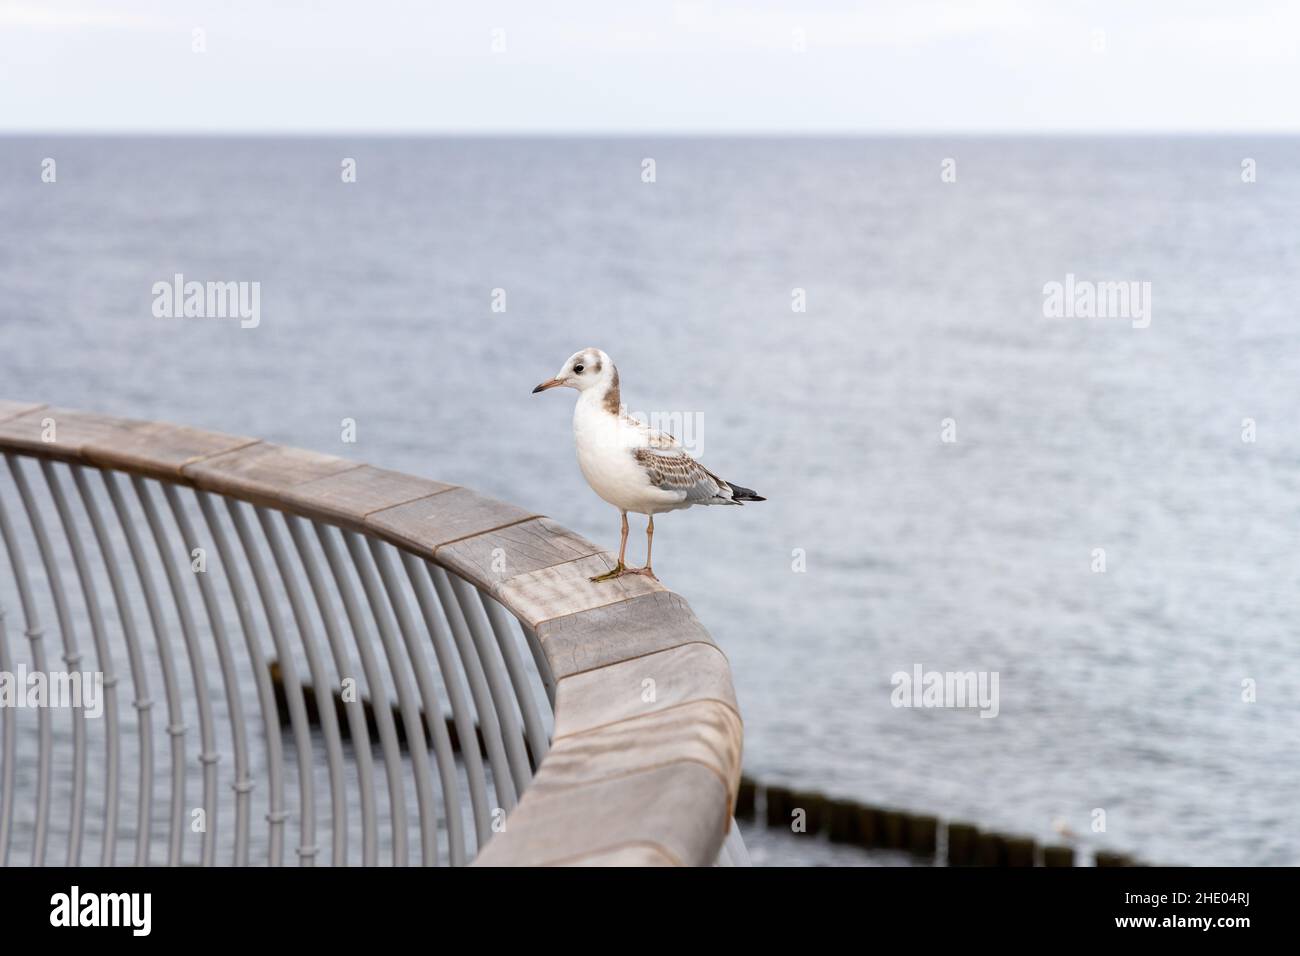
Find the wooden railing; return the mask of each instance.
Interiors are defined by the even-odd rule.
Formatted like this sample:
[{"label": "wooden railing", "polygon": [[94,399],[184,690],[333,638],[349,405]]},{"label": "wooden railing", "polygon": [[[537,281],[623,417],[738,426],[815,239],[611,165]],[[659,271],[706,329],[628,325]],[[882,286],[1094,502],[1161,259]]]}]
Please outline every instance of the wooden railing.
[{"label": "wooden railing", "polygon": [[[31,667],[49,666],[42,629],[54,620],[68,668],[84,663],[78,635],[90,634],[113,725],[136,731],[136,766],[119,767],[125,747],[106,738],[102,774],[90,758],[83,715],[39,714],[35,793],[15,791],[16,715],[0,710],[0,859],[18,842],[41,864],[52,841],[66,840],[68,863],[80,862],[83,844],[99,843],[101,864],[119,863],[117,825],[136,808],[135,863],[181,862],[189,840],[191,764],[202,767],[202,863],[230,850],[236,863],[248,862],[253,808],[266,809],[268,861],[275,864],[287,833],[298,832],[300,862],[328,856],[315,846],[315,815],[326,816],[334,863],[348,862],[349,824],[360,798],[365,863],[391,848],[393,862],[406,862],[402,772],[416,779],[423,863],[704,865],[736,855],[723,849],[740,774],[742,728],[726,659],[681,597],[642,575],[593,584],[589,578],[614,566],[610,555],[549,519],[463,488],[260,440],[30,404],[0,401],[0,448],[8,462],[10,484],[0,483],[0,513],[13,581],[0,580],[0,599],[31,640]],[[381,716],[392,708],[406,743],[399,753],[391,722],[378,721],[390,797],[386,828],[367,747],[344,754],[340,729],[366,735],[362,704]],[[171,810],[167,853],[150,848],[155,723],[171,738]],[[70,740],[75,755],[68,832],[50,809],[53,745]],[[326,800],[304,735],[304,696],[313,696],[330,764]],[[291,717],[283,726],[262,669],[307,661],[286,674]],[[233,841],[215,782],[225,775],[235,794]],[[368,700],[339,698],[335,689],[363,674]],[[219,574],[190,572],[195,549],[212,551]],[[0,616],[0,671],[19,662]],[[186,714],[201,725],[200,753],[186,752]],[[545,691],[530,697],[524,661],[530,653]],[[149,673],[162,674],[168,713],[150,697]],[[246,733],[243,711],[261,711],[263,734]],[[155,579],[145,553],[151,535],[164,576]],[[473,812],[466,826],[457,789],[468,789]],[[116,705],[129,692],[137,719]],[[360,792],[346,788],[345,758]],[[460,747],[455,769],[446,766],[451,745]],[[194,689],[181,684],[187,658]]]}]

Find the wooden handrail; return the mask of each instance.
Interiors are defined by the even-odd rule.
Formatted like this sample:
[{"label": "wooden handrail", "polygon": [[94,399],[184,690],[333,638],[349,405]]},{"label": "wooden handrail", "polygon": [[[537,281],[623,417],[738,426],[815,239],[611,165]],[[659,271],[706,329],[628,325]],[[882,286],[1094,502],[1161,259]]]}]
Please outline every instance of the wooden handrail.
[{"label": "wooden handrail", "polygon": [[488,865],[577,864],[710,864],[719,855],[740,778],[742,728],[727,661],[682,598],[646,576],[631,576],[596,584],[589,577],[614,567],[611,554],[549,519],[467,489],[299,449],[167,423],[123,419],[42,405],[0,401],[0,451],[77,463],[178,483],[366,533],[440,565],[493,596],[537,636],[556,688],[553,745],[518,805],[475,862]]}]

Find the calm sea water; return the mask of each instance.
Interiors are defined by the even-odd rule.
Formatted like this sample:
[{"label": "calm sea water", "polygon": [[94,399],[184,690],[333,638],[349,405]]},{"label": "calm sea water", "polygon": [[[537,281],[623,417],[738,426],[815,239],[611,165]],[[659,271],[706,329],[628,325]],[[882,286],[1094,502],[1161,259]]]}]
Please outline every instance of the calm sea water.
[{"label": "calm sea water", "polygon": [[[746,770],[754,776],[1048,838],[1058,822],[1081,834],[1080,846],[1122,848],[1159,863],[1300,864],[1300,656],[1297,652],[1300,494],[1300,141],[1291,139],[441,140],[0,139],[0,396],[154,417],[319,449],[467,485],[545,513],[612,548],[618,515],[585,487],[572,453],[570,393],[529,394],[576,348],[599,345],[617,360],[630,409],[685,415],[708,467],[769,497],[766,504],[672,514],[659,522],[654,564],[664,582],[685,595],[729,655],[746,724]],[[261,322],[154,318],[151,287],[173,277],[261,282]],[[891,706],[891,674],[923,669],[999,673],[999,714]],[[1078,280],[1151,282],[1151,323],[1043,317],[1043,285]],[[341,444],[341,419],[356,419],[358,443]],[[341,183],[341,161],[356,159],[357,183]],[[57,183],[41,183],[43,158],[56,159]],[[957,182],[941,182],[943,159],[956,159]],[[1257,182],[1242,182],[1242,159],[1255,159]],[[1106,832],[1091,833],[1093,809],[1106,810]],[[805,289],[807,312],[792,312],[793,289]],[[506,290],[506,312],[492,311],[493,289]],[[655,182],[641,181],[645,157],[655,159]],[[769,858],[800,858],[782,844]]]}]

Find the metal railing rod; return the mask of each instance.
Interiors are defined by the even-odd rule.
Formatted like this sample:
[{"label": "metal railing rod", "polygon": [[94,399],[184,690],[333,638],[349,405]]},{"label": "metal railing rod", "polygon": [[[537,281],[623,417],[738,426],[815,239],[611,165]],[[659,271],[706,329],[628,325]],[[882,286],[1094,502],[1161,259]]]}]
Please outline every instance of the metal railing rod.
[{"label": "metal railing rod", "polygon": [[101,477],[123,532],[139,581],[157,646],[168,713],[167,731],[170,739],[171,777],[170,825],[168,848],[168,865],[177,866],[181,862],[183,845],[186,783],[185,740],[186,729],[179,687],[179,680],[169,638],[170,631],[137,528],[115,474],[109,471],[101,471]]},{"label": "metal railing rod", "polygon": [[[11,453],[5,453],[16,486],[26,509],[45,569],[64,646],[63,662],[71,670],[77,669],[81,659],[59,567],[40,512],[23,471]],[[71,805],[67,866],[76,866],[80,862],[84,817],[87,763],[85,713],[82,707],[71,708],[73,721],[73,791]]]},{"label": "metal railing rod", "polygon": [[84,467],[73,463],[70,468],[74,482],[91,525],[109,581],[118,613],[118,620],[124,636],[134,692],[133,706],[137,713],[138,756],[137,817],[134,865],[142,866],[147,864],[151,830],[150,826],[153,791],[153,766],[152,701],[149,695],[147,671],[130,600],[103,516],[89,484]]},{"label": "metal railing rod", "polygon": [[[4,539],[24,615],[24,629],[31,648],[33,664],[38,672],[46,673],[46,657],[38,610],[17,538],[2,499],[0,497],[0,535]],[[32,866],[41,866],[44,862],[47,842],[52,750],[52,717],[48,708],[39,708],[38,713],[38,760],[32,852]],[[0,848],[0,865],[7,865],[8,844],[4,843]]]},{"label": "metal railing rod", "polygon": [[[250,524],[244,511],[236,500],[226,497],[225,504],[255,582],[276,653],[294,740],[299,790],[300,825],[298,855],[300,865],[315,856],[316,830],[311,731],[302,687],[279,613],[279,605]],[[288,809],[276,811],[273,806],[268,813],[268,821],[274,828],[288,820]]]},{"label": "metal railing rod", "polygon": [[[234,865],[247,865],[248,855],[250,806],[253,783],[250,773],[246,726],[238,687],[239,679],[215,588],[205,570],[195,572],[202,600],[206,611],[222,677],[232,737],[235,769],[235,780],[232,786],[235,793],[235,822]],[[162,487],[187,555],[191,555],[201,546],[175,486],[165,482]]]},{"label": "metal railing rod", "polygon": [[[392,622],[384,606],[382,590],[359,533],[344,531],[343,536],[371,610],[385,654],[396,693],[415,779],[421,838],[422,862],[427,866],[436,865],[436,821],[430,780],[432,775],[429,766],[427,746],[418,708],[408,681],[403,659],[393,632]],[[371,700],[374,706],[383,702]]]},{"label": "metal railing rod", "polygon": [[435,688],[401,582],[384,546],[377,539],[367,538],[371,554],[387,593],[407,650],[407,659],[413,670],[425,718],[426,728],[433,743],[444,799],[449,848],[449,862],[451,866],[463,866],[466,862],[464,825],[459,793],[459,781],[454,753],[448,732],[442,704]]},{"label": "metal railing rod", "polygon": [[[328,678],[315,639],[313,626],[287,552],[272,519],[272,513],[259,505],[255,511],[287,594],[313,683],[320,723],[324,733],[331,791],[332,866],[346,866],[347,846],[347,803],[344,776],[344,758],[339,727],[330,690],[332,685]],[[299,850],[305,865],[314,860],[317,847],[305,847]]]},{"label": "metal railing rod", "polygon": [[266,760],[269,788],[267,821],[268,825],[268,865],[275,867],[283,865],[283,834],[285,818],[284,765],[280,720],[269,672],[249,598],[241,575],[236,567],[230,543],[210,495],[203,491],[196,491],[196,497],[229,585],[252,668],[263,724],[266,747]]},{"label": "metal railing rod", "polygon": [[120,799],[120,762],[119,717],[116,690],[117,679],[106,634],[106,628],[94,581],[81,539],[80,532],[52,462],[42,458],[40,465],[70,550],[88,616],[99,669],[105,724],[104,834],[101,849],[101,866],[110,866],[114,860]]},{"label": "metal railing rod", "polygon": [[[17,709],[0,708],[0,866],[7,865],[12,820],[15,774]],[[5,608],[0,604],[0,672],[12,673],[14,669],[9,652]]]},{"label": "metal railing rod", "polygon": [[[199,643],[194,620],[175,556],[172,552],[161,516],[144,480],[138,476],[132,476],[131,481],[151,531],[160,563],[163,569],[178,617],[189,663],[199,715],[201,750],[198,757],[202,770],[202,810],[201,865],[212,866],[215,861],[215,841],[218,821],[217,764],[219,757],[216,740],[214,719],[201,647]],[[189,552],[182,556],[189,567]]]},{"label": "metal railing rod", "polygon": [[555,679],[535,629],[522,621],[519,624],[543,685],[551,711],[553,712],[555,707],[556,690]]},{"label": "metal railing rod", "polygon": [[524,721],[534,771],[549,750],[549,740],[533,690],[519,652],[510,618],[501,606],[485,593],[479,591],[478,596],[494,633]]},{"label": "metal railing rod", "polygon": [[523,745],[524,732],[515,708],[515,700],[498,654],[495,640],[485,627],[482,608],[477,599],[478,590],[458,576],[451,576],[449,580],[456,596],[458,609],[467,624],[479,654],[498,715],[509,761],[516,798],[522,793],[532,775],[528,757]]},{"label": "metal railing rod", "polygon": [[478,717],[478,725],[488,756],[499,807],[509,813],[516,806],[517,799],[498,715],[479,655],[467,628],[446,573],[442,568],[426,561],[425,568],[433,584],[458,649]]},{"label": "metal railing rod", "polygon": [[[363,826],[363,864],[372,867],[377,862],[375,792],[372,755],[365,713],[359,694],[341,695],[357,767]],[[336,620],[328,588],[305,532],[303,519],[286,514],[285,520],[313,594],[340,681],[355,680],[355,672]]]},{"label": "metal railing rod", "polygon": [[474,714],[460,678],[460,664],[443,619],[442,613],[421,560],[408,552],[400,551],[401,559],[430,635],[441,675],[451,704],[453,721],[465,765],[478,846],[484,845],[491,836],[492,816]]}]

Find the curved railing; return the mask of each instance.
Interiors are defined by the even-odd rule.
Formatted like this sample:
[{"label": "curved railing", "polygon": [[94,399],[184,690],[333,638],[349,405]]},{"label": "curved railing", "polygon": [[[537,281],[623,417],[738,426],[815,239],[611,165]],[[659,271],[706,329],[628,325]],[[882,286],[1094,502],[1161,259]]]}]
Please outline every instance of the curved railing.
[{"label": "curved railing", "polygon": [[[643,575],[594,584],[588,578],[613,566],[609,554],[548,519],[462,488],[253,439],[27,404],[0,401],[0,531],[12,578],[0,578],[0,674],[48,677],[46,706],[0,705],[0,862],[282,864],[290,847],[301,864],[703,864],[744,860],[730,812],[739,779],[742,730],[726,660],[682,599]],[[81,706],[56,706],[55,681]]]}]

